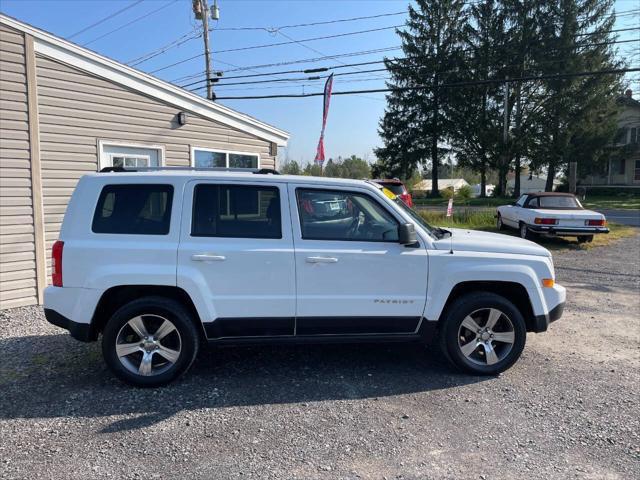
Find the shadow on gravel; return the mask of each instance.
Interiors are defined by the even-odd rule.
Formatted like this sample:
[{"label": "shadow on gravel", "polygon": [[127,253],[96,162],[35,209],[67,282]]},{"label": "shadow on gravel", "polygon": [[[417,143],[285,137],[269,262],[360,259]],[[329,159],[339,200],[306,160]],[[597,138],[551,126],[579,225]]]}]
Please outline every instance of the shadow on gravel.
[{"label": "shadow on gravel", "polygon": [[127,386],[114,379],[103,364],[98,343],[82,344],[65,335],[0,338],[0,418],[75,417],[91,417],[126,416],[103,428],[103,433],[143,428],[157,423],[181,411],[209,408],[213,416],[217,408],[239,406],[298,403],[380,397],[443,389],[479,382],[485,379],[456,373],[437,355],[416,344],[325,345],[205,348],[185,377],[163,388],[155,389],[139,389]]}]

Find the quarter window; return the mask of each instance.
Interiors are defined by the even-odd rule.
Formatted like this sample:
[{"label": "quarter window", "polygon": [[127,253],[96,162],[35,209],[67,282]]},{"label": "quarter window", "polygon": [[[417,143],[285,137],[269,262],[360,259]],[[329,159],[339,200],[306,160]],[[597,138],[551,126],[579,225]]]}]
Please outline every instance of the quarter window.
[{"label": "quarter window", "polygon": [[169,233],[173,187],[169,185],[162,185],[139,184],[135,185],[107,185],[102,189],[94,215],[92,229],[93,233],[152,235],[165,235]]},{"label": "quarter window", "polygon": [[233,153],[201,148],[194,148],[192,152],[193,164],[196,168],[214,168],[218,167],[227,168],[241,168],[254,169],[259,167],[259,157],[257,154],[243,153]]},{"label": "quarter window", "polygon": [[528,195],[522,195],[518,200],[515,204],[521,207],[524,205],[528,197]]},{"label": "quarter window", "polygon": [[281,215],[279,189],[275,187],[264,186],[199,184],[195,187],[192,226],[191,236],[250,238],[282,238],[281,227]]},{"label": "quarter window", "polygon": [[297,203],[301,227],[302,239],[317,240],[393,242],[398,242],[398,223],[391,214],[370,196],[354,192],[307,189],[297,189]]}]

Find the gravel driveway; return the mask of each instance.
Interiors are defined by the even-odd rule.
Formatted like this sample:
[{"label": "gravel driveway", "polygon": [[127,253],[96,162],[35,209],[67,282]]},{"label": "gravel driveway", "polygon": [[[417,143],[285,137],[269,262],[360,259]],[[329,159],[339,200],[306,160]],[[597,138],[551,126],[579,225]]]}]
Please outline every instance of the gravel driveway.
[{"label": "gravel driveway", "polygon": [[554,253],[559,281],[569,287],[569,303],[562,320],[553,324],[546,334],[530,335],[524,354],[514,368],[497,378],[482,378],[455,373],[436,355],[419,346],[385,345],[231,348],[205,351],[185,378],[164,389],[142,390],[122,386],[105,370],[97,344],[81,344],[45,322],[39,307],[0,312],[0,478],[315,478],[536,479],[541,478],[627,479],[640,478],[640,235],[603,248]]}]

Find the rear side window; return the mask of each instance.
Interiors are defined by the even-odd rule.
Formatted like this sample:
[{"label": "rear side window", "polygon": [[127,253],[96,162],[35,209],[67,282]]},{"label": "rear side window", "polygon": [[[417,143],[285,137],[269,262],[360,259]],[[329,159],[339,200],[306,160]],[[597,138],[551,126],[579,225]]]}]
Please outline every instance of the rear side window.
[{"label": "rear side window", "polygon": [[192,236],[251,238],[282,238],[281,227],[281,217],[279,188],[269,186],[228,185],[199,184],[195,187],[192,226]]},{"label": "rear side window", "polygon": [[381,183],[383,186],[392,192],[396,195],[402,195],[405,193],[405,189],[403,185],[402,184],[394,183]]},{"label": "rear side window", "polygon": [[168,185],[135,184],[137,185],[107,185],[102,189],[94,215],[92,229],[93,233],[150,235],[165,235],[169,233],[173,191],[173,187]]}]

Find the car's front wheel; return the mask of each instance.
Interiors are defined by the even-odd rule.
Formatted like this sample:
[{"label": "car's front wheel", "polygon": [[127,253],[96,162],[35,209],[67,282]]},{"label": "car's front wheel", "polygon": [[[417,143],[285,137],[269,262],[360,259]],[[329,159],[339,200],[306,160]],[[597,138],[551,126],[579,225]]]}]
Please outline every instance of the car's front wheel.
[{"label": "car's front wheel", "polygon": [[102,340],[103,355],[108,366],[118,378],[129,384],[144,387],[156,387],[170,382],[185,372],[192,364],[197,354],[199,343],[199,337],[190,313],[178,301],[160,297],[145,297],[126,304],[116,311],[104,328]]},{"label": "car's front wheel", "polygon": [[526,325],[522,314],[512,303],[502,296],[488,292],[480,292],[462,296],[451,306],[442,321],[440,329],[440,344],[446,356],[460,369],[473,374],[488,375],[498,374],[510,368],[520,356],[526,343]]},{"label": "car's front wheel", "polygon": [[506,229],[501,216],[498,212],[496,222],[496,226],[499,231],[502,231]]},{"label": "car's front wheel", "polygon": [[520,238],[530,240],[533,238],[534,234],[530,231],[528,227],[524,222],[520,222],[519,227]]}]

